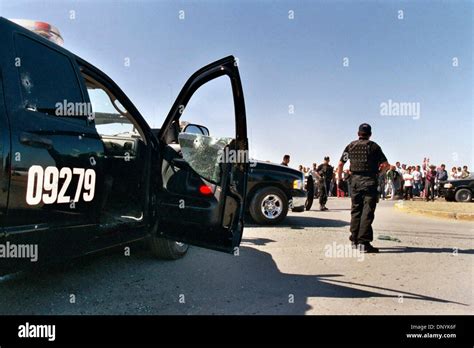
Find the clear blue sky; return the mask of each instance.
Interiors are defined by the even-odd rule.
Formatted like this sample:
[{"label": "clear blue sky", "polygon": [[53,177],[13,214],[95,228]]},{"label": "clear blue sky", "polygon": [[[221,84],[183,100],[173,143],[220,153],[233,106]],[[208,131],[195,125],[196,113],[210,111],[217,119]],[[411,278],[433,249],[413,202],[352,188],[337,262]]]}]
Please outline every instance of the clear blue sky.
[{"label": "clear blue sky", "polygon": [[[358,125],[365,121],[373,126],[373,140],[381,145],[390,162],[419,163],[428,155],[435,164],[443,162],[449,166],[466,164],[472,167],[473,163],[473,2],[447,1],[208,1],[0,1],[0,15],[7,18],[22,18],[48,21],[59,28],[65,40],[65,47],[97,66],[114,79],[129,96],[152,126],[159,127],[179,90],[189,75],[203,65],[229,54],[238,56],[244,89],[252,156],[259,159],[280,162],[284,153],[292,155],[292,166],[320,163],[324,155],[330,155],[334,164],[347,143],[355,138]],[[219,101],[229,96],[228,91],[216,88],[212,94],[196,101],[212,133],[223,132],[231,124],[229,116],[216,117],[225,114],[225,103]],[[420,118],[405,116],[384,116],[380,114],[380,104],[387,101],[420,103]],[[343,67],[343,57],[349,57],[349,67]],[[179,20],[180,9],[184,11],[185,19]],[[130,67],[123,66],[127,56],[130,60]],[[458,59],[459,66],[453,67],[453,57]],[[294,114],[289,114],[289,105],[294,105]],[[403,11],[403,20],[398,19],[399,10]],[[294,19],[289,19],[289,11],[294,11]],[[75,11],[75,20],[70,19],[71,11]]]}]

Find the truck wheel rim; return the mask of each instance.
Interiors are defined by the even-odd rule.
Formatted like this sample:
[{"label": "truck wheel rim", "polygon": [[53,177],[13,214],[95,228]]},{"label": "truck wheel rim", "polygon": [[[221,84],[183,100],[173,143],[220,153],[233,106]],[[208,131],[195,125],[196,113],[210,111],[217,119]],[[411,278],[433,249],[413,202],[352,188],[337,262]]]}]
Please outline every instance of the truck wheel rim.
[{"label": "truck wheel rim", "polygon": [[185,252],[187,248],[187,245],[184,243],[175,241],[176,250],[179,252]]},{"label": "truck wheel rim", "polygon": [[279,217],[283,209],[283,204],[282,200],[276,195],[272,194],[264,197],[262,201],[261,208],[261,210],[264,216],[268,219],[275,219]]},{"label": "truck wheel rim", "polygon": [[469,196],[469,193],[465,191],[461,191],[459,194],[461,202],[462,201],[467,201]]}]

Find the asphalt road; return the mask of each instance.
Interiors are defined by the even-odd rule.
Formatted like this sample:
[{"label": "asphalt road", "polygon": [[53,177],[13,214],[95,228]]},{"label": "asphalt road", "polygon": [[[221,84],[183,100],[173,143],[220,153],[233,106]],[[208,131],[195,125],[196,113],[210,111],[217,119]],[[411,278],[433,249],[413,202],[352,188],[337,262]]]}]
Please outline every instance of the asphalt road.
[{"label": "asphalt road", "polygon": [[60,266],[33,272],[25,272],[0,278],[0,314],[473,314],[473,223],[411,215],[395,210],[392,202],[381,202],[377,208],[374,228],[376,237],[381,234],[398,238],[400,242],[375,239],[374,245],[381,248],[381,253],[376,255],[344,254],[340,251],[349,243],[350,200],[331,198],[328,204],[329,212],[312,211],[301,213],[291,213],[283,225],[271,228],[255,226],[246,227],[239,255],[235,256],[193,247],[185,258],[177,261],[161,261],[153,259],[150,253],[140,243],[131,245],[131,256],[125,256],[122,248],[83,258]]}]

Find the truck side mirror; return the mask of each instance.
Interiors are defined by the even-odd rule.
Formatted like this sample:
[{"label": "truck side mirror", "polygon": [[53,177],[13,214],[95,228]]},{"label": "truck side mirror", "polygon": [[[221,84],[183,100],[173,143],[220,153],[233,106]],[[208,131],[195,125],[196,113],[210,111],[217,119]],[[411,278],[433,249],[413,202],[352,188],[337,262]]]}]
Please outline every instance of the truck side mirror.
[{"label": "truck side mirror", "polygon": [[193,124],[189,124],[184,128],[183,133],[196,134],[208,136],[210,135],[210,133],[207,127],[201,125]]}]

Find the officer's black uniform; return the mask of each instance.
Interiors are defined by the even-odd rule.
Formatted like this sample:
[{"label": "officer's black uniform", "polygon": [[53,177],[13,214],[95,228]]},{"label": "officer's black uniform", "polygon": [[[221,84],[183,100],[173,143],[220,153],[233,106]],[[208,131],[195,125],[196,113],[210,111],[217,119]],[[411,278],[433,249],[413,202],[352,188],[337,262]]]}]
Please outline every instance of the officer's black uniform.
[{"label": "officer's black uniform", "polygon": [[314,198],[314,180],[312,175],[308,175],[306,178],[306,185],[307,195],[307,199],[305,203],[305,208],[306,210],[310,210],[312,206]]},{"label": "officer's black uniform", "polygon": [[[352,206],[351,209],[351,222],[350,226],[351,236],[351,241],[355,244],[359,244],[366,245],[373,240],[373,235],[372,224],[378,198],[378,183],[377,176],[380,164],[388,161],[379,145],[371,141],[364,137],[359,137],[359,139],[350,143],[345,149],[340,161],[344,163],[350,159],[350,169],[351,173],[350,182]],[[367,124],[362,124],[359,128],[359,131],[371,135],[371,127]]]},{"label": "officer's black uniform", "polygon": [[327,201],[328,196],[328,192],[333,175],[333,168],[331,165],[322,163],[318,166],[316,171],[320,176],[318,183],[319,197],[319,201],[321,208],[325,208],[325,205]]}]

